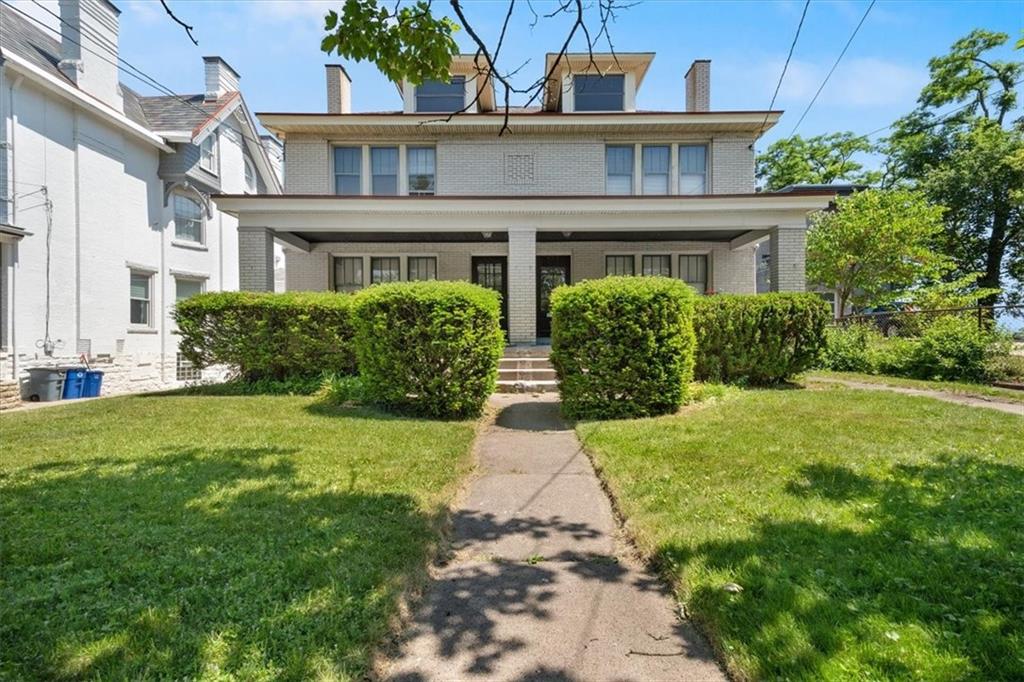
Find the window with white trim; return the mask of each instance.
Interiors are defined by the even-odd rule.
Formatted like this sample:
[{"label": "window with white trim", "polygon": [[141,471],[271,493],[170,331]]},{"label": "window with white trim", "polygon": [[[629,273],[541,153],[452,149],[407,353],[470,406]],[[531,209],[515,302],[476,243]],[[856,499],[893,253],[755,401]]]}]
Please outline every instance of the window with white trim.
[{"label": "window with white trim", "polygon": [[352,257],[348,256],[334,257],[334,285],[335,291],[349,293],[357,291],[363,288],[363,258],[359,256]]},{"label": "window with white trim", "polygon": [[679,195],[698,195],[707,193],[707,147],[703,145],[679,145],[678,150],[679,176]]},{"label": "window with white trim", "polygon": [[152,273],[133,270],[130,273],[130,324],[138,326],[151,326],[151,289]]},{"label": "window with white trim", "polygon": [[191,197],[180,194],[173,194],[173,204],[175,228],[174,234],[176,240],[202,244],[204,240],[204,213],[202,205],[196,200]]},{"label": "window with white trim", "polygon": [[679,258],[679,277],[685,282],[695,289],[698,294],[706,294],[708,285],[708,278],[707,271],[708,257],[705,253],[700,255],[681,255]]},{"label": "window with white trim", "polygon": [[612,195],[629,195],[633,193],[634,156],[634,147],[630,145],[608,145],[606,149],[606,193]]},{"label": "window with white trim", "polygon": [[412,195],[433,195],[435,191],[435,147],[408,147],[407,155],[408,193]]},{"label": "window with white trim", "polygon": [[645,276],[658,276],[671,277],[671,257],[668,255],[643,255],[641,273]]},{"label": "window with white trim", "polygon": [[400,281],[401,276],[400,271],[400,257],[371,257],[371,284],[394,282]]},{"label": "window with white trim", "polygon": [[642,149],[643,172],[642,181],[642,194],[647,195],[665,195],[669,193],[670,164],[670,145],[645,145]]},{"label": "window with white trim", "polygon": [[635,260],[633,255],[606,255],[606,276],[621,275],[635,275]]},{"label": "window with white trim", "polygon": [[397,147],[372,147],[370,151],[372,185],[371,190],[373,195],[384,195],[389,196],[398,194],[398,171],[399,159]]},{"label": "window with white trim", "polygon": [[625,80],[623,74],[606,74],[604,75],[574,75],[572,79],[573,83],[574,100],[573,109],[578,112],[599,111],[624,111],[624,96]]},{"label": "window with white trim", "polygon": [[450,113],[461,111],[466,105],[466,99],[465,76],[452,76],[449,82],[434,80],[427,80],[415,87],[415,109],[417,113]]},{"label": "window with white trim", "polygon": [[175,277],[175,301],[181,301],[204,292],[205,286],[205,280],[181,277]]},{"label": "window with white trim", "polygon": [[219,152],[218,136],[216,131],[212,131],[200,144],[200,167],[209,172],[216,175],[219,173]]},{"label": "window with white trim", "polygon": [[335,195],[360,195],[361,191],[362,147],[335,147],[334,155]]},{"label": "window with white trim", "polygon": [[437,258],[432,256],[410,256],[407,260],[407,279],[411,281],[437,280]]}]

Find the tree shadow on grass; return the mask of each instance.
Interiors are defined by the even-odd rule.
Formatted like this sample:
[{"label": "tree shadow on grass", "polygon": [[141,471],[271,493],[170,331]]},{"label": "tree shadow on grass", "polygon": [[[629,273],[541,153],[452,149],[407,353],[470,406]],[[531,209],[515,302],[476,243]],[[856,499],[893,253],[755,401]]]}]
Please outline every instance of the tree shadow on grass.
[{"label": "tree shadow on grass", "polygon": [[3,481],[0,510],[3,555],[0,597],[0,678],[88,677],[106,679],[181,678],[228,673],[241,677],[306,678],[360,676],[366,672],[372,647],[383,634],[408,571],[421,565],[434,538],[437,518],[423,512],[410,496],[317,486],[299,476],[286,449],[268,447],[178,451],[147,459],[83,461],[79,467],[20,469]]},{"label": "tree shadow on grass", "polygon": [[[843,466],[807,465],[788,486],[788,494],[807,501],[806,518],[795,520],[761,519],[748,537],[690,545],[672,544],[661,547],[661,558],[683,570],[697,564],[726,574],[745,588],[740,595],[729,594],[716,584],[697,584],[690,598],[691,610],[725,640],[742,644],[758,662],[754,677],[816,678],[834,673],[865,677],[943,679],[1024,679],[1024,554],[1024,470],[978,457],[937,459],[929,463],[896,465],[883,477],[869,476]],[[823,502],[850,506],[856,521],[840,526],[814,521],[814,509]]]}]

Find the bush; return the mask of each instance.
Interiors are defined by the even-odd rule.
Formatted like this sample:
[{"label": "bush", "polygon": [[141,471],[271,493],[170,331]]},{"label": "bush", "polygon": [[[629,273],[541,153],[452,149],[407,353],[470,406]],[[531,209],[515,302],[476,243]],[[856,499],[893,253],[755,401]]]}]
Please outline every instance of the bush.
[{"label": "bush", "polygon": [[917,343],[909,364],[910,373],[917,378],[933,380],[982,381],[986,380],[986,365],[996,349],[997,339],[993,334],[979,328],[977,321],[960,317],[946,316],[937,319],[926,328]]},{"label": "bush", "polygon": [[179,351],[196,366],[227,365],[246,382],[320,377],[324,372],[351,374],[355,368],[350,317],[351,295],[321,292],[289,293],[220,292],[197,295],[178,303],[174,313],[180,338]]},{"label": "bush", "polygon": [[559,378],[563,412],[570,418],[594,419],[640,417],[674,412],[682,404],[692,375],[694,340],[692,325],[693,293],[683,282],[666,278],[608,277],[554,289],[551,296],[552,330],[552,361]]},{"label": "bush", "polygon": [[389,409],[430,417],[464,417],[478,415],[495,386],[498,362],[504,349],[504,335],[500,328],[500,305],[497,293],[469,283],[433,281],[394,283],[375,286],[356,294],[353,309],[356,354],[363,388],[368,400]]},{"label": "bush", "polygon": [[817,364],[825,347],[825,326],[832,319],[828,304],[814,294],[773,293],[756,295],[716,295],[698,299],[695,310],[694,325],[697,341],[695,376],[702,381],[764,385],[778,383]]},{"label": "bush", "polygon": [[836,371],[871,373],[875,370],[874,364],[873,349],[884,338],[875,326],[866,324],[852,324],[842,327],[827,327],[825,335],[826,343],[821,362],[823,368]]},{"label": "bush", "polygon": [[361,378],[356,376],[329,375],[323,379],[318,391],[318,395],[323,403],[334,405],[342,405],[356,403],[361,403],[365,401],[365,390]]}]

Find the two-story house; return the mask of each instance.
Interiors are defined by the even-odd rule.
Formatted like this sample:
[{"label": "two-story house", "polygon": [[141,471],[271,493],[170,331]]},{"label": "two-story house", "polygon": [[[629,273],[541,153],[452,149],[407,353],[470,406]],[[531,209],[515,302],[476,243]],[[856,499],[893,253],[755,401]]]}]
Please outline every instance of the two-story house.
[{"label": "two-story house", "polygon": [[[106,371],[104,392],[125,392],[163,387],[200,376],[179,357],[171,312],[175,301],[201,291],[238,289],[238,243],[235,217],[218,211],[209,196],[221,192],[267,196],[281,192],[278,174],[241,95],[238,74],[220,57],[204,58],[205,89],[200,94],[144,96],[119,81],[119,70],[132,71],[118,55],[119,10],[107,0],[62,0],[50,26],[21,12],[17,6],[0,6],[0,394],[16,399],[18,382],[30,366],[81,365],[83,359]],[[280,150],[271,142],[269,149],[280,159]]]},{"label": "two-story house", "polygon": [[[805,235],[808,213],[826,207],[833,195],[829,190],[755,193],[753,142],[779,119],[779,111],[711,111],[710,106],[710,61],[694,61],[680,86],[680,111],[645,111],[637,108],[638,94],[655,55],[648,53],[595,55],[568,55],[554,71],[539,108],[512,108],[504,135],[505,112],[496,106],[492,82],[465,56],[453,61],[450,82],[400,83],[401,111],[351,112],[351,82],[342,66],[327,65],[327,113],[262,113],[258,119],[285,143],[285,193],[279,196],[215,195],[218,208],[239,218],[242,289],[273,289],[273,244],[285,243],[287,289],[352,291],[380,282],[439,278],[469,280],[497,290],[503,295],[504,320],[511,343],[531,344],[550,335],[549,293],[556,285],[614,274],[657,275],[681,278],[700,292],[756,292],[755,246],[764,239],[772,243],[772,285],[776,290],[801,291],[805,286]],[[469,105],[469,111],[449,118],[447,114]],[[555,57],[549,54],[545,68],[551,71]]]}]

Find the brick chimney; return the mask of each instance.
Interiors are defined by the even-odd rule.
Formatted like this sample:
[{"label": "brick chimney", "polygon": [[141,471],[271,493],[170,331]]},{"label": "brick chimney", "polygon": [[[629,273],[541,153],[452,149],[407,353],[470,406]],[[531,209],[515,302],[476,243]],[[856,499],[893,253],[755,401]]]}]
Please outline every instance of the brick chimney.
[{"label": "brick chimney", "polygon": [[60,0],[61,35],[59,68],[77,87],[122,112],[123,101],[119,86],[117,66],[120,10],[107,0]]},{"label": "brick chimney", "polygon": [[695,60],[686,73],[685,78],[685,111],[690,112],[705,112],[710,111],[710,76],[711,60]]},{"label": "brick chimney", "polygon": [[327,112],[333,114],[346,114],[351,113],[351,80],[342,65],[338,64],[325,64],[327,93]]},{"label": "brick chimney", "polygon": [[205,77],[205,101],[214,101],[228,93],[240,91],[240,76],[225,60],[218,56],[203,56]]}]

